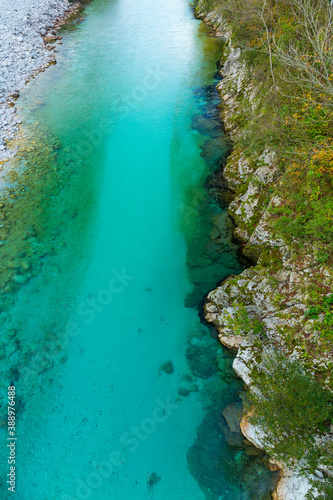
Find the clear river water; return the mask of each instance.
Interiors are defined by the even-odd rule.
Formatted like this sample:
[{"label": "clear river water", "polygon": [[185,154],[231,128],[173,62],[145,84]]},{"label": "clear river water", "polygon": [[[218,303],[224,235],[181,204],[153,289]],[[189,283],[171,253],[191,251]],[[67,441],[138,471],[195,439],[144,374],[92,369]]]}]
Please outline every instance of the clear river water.
[{"label": "clear river water", "polygon": [[[217,342],[212,331],[199,319],[202,297],[222,279],[244,269],[231,238],[231,225],[226,213],[208,193],[205,184],[228,150],[217,111],[216,72],[224,41],[213,37],[205,25],[196,19],[186,0],[94,0],[61,31],[62,45],[57,45],[57,62],[26,85],[17,104],[25,133],[6,188],[0,229],[1,301],[1,387],[15,384],[17,396],[16,494],[7,491],[7,449],[1,448],[1,497],[22,500],[205,500],[259,500],[268,498],[274,480],[255,449],[243,445],[241,435],[231,431],[221,413],[226,406],[239,413],[242,385],[231,369],[232,357]],[[7,406],[2,405],[1,443],[6,441],[5,413]]]}]

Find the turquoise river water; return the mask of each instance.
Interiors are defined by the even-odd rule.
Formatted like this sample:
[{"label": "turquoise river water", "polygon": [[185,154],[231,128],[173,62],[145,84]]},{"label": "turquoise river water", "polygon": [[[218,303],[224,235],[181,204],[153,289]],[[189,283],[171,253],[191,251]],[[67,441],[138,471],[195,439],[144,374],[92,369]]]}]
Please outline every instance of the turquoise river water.
[{"label": "turquoise river water", "polygon": [[[242,270],[226,212],[206,193],[205,180],[218,166],[227,149],[217,111],[218,98],[215,87],[216,64],[222,52],[222,40],[213,37],[202,23],[196,20],[186,0],[95,0],[86,7],[83,20],[73,19],[62,31],[62,45],[58,45],[57,63],[28,83],[17,103],[28,139],[16,163],[6,188],[0,232],[1,298],[1,386],[15,385],[17,397],[16,494],[8,492],[6,481],[8,451],[4,445],[1,450],[1,497],[22,500],[145,500],[200,500],[207,499],[256,500],[268,498],[274,480],[254,448],[244,446],[240,435],[230,430],[220,412],[228,405],[239,411],[242,386],[231,370],[232,357],[217,342],[212,331],[200,321],[199,313],[202,297],[222,279]],[[6,403],[2,407],[1,440],[6,443]]]}]

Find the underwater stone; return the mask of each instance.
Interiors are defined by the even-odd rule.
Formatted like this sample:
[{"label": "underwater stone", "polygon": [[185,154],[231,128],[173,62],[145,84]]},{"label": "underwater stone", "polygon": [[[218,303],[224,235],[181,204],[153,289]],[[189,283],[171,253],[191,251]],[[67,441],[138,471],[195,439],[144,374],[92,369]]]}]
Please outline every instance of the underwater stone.
[{"label": "underwater stone", "polygon": [[222,414],[226,421],[231,432],[234,433],[240,433],[240,422],[242,418],[242,407],[241,403],[232,403],[225,407],[223,411],[222,410]]},{"label": "underwater stone", "polygon": [[185,397],[189,395],[190,393],[191,392],[187,389],[182,387],[183,388],[179,388],[178,390],[178,394],[181,396]]},{"label": "underwater stone", "polygon": [[153,487],[160,482],[161,478],[162,477],[158,476],[155,472],[151,474],[147,482],[147,488],[151,488]]},{"label": "underwater stone", "polygon": [[23,284],[27,282],[28,281],[28,277],[24,275],[15,275],[14,274],[13,279],[17,284]]},{"label": "underwater stone", "polygon": [[170,361],[168,361],[166,362],[160,366],[160,370],[163,371],[168,374],[172,374],[174,371],[173,363]]},{"label": "underwater stone", "polygon": [[187,348],[186,356],[191,370],[194,375],[200,378],[207,378],[211,376],[215,373],[216,369],[215,362],[216,364],[216,349],[211,347],[199,346],[194,346],[192,345]]}]

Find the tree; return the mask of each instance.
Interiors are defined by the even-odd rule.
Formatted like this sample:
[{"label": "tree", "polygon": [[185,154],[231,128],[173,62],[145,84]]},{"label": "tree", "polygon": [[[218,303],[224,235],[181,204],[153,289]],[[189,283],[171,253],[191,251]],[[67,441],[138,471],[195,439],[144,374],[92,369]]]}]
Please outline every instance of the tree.
[{"label": "tree", "polygon": [[269,350],[265,356],[255,381],[261,391],[251,391],[249,395],[249,402],[255,413],[252,420],[260,425],[267,434],[275,454],[281,458],[293,457],[297,460],[303,458],[312,451],[315,445],[314,435],[326,430],[325,424],[330,422],[333,409],[332,401],[333,397],[331,393],[323,388],[321,383],[310,372],[305,370],[297,359],[291,359]]},{"label": "tree", "polygon": [[286,22],[285,12],[277,1],[276,6],[276,18],[275,27],[267,47],[268,53],[272,52],[285,69],[284,79],[306,90],[312,89],[319,93],[323,93],[328,96],[327,104],[332,105],[329,99],[333,97],[333,11],[330,3],[326,0],[289,0],[281,3],[286,6],[292,17],[291,28],[287,33],[281,24]]}]

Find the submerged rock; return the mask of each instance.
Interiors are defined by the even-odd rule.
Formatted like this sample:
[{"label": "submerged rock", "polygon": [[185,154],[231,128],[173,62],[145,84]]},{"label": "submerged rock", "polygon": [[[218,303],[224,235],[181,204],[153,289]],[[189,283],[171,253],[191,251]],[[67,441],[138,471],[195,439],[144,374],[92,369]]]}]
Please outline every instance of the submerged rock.
[{"label": "submerged rock", "polygon": [[190,345],[187,349],[186,354],[189,366],[191,370],[194,375],[200,378],[207,378],[211,376],[215,373],[216,369],[216,347],[210,346],[202,346]]},{"label": "submerged rock", "polygon": [[173,363],[170,361],[168,361],[166,362],[160,366],[160,370],[163,371],[168,374],[172,374],[174,371]]},{"label": "submerged rock", "polygon": [[263,467],[261,457],[249,456],[246,452],[247,447],[242,442],[242,435],[231,432],[223,421],[218,421],[215,411],[210,411],[197,430],[197,438],[192,447],[188,450],[187,457],[189,468],[191,472],[208,498],[214,500],[222,498],[226,500],[236,500],[240,499],[253,500],[263,499],[273,491],[274,487],[272,483],[272,473]]},{"label": "submerged rock", "polygon": [[17,274],[13,276],[13,280],[18,284],[25,284],[28,280],[29,278],[25,275],[23,275]]},{"label": "submerged rock", "polygon": [[162,477],[158,476],[154,471],[149,477],[148,481],[147,482],[147,488],[151,489],[152,488],[157,484],[160,482],[161,478]]},{"label": "submerged rock", "polygon": [[190,393],[190,391],[186,388],[183,387],[178,389],[178,394],[181,396],[185,397],[189,395]]},{"label": "submerged rock", "polygon": [[222,412],[222,414],[227,423],[229,428],[232,433],[239,433],[240,435],[240,424],[242,417],[242,407],[241,403],[233,403],[227,406],[226,406]]}]

